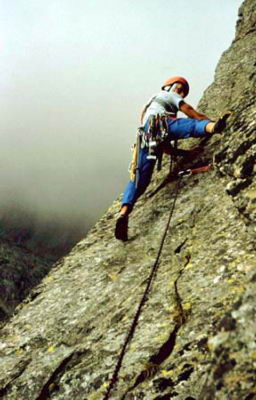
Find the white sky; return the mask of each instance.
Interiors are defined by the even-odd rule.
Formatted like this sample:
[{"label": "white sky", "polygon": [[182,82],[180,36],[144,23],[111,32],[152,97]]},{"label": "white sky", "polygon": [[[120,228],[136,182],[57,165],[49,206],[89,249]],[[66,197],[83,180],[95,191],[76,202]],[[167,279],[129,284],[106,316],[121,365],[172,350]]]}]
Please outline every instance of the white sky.
[{"label": "white sky", "polygon": [[238,10],[241,0],[77,0],[0,0],[0,145],[1,149],[0,172],[1,204],[15,203],[50,216],[55,215],[65,218],[81,217],[87,223],[98,218],[122,190],[128,179],[127,166],[131,154],[129,149],[134,139],[142,106],[153,93],[157,92],[165,79],[173,75],[183,75],[190,81],[191,91],[188,102],[195,106],[207,86],[212,83],[216,65],[223,51],[229,47],[234,37]]}]

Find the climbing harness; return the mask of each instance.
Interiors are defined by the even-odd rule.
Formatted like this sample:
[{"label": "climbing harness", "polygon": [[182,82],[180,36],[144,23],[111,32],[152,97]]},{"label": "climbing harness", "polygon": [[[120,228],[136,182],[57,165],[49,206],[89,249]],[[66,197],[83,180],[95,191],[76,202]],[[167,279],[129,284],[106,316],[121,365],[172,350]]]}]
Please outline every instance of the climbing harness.
[{"label": "climbing harness", "polygon": [[[138,128],[137,133],[136,143],[133,148],[133,153],[132,160],[129,166],[130,177],[131,181],[135,182],[135,187],[138,188],[139,174],[140,174],[139,167],[139,156],[140,150],[147,146],[148,150],[147,160],[157,161],[157,171],[161,170],[164,147],[167,143],[168,134],[167,115],[152,115],[149,120],[149,125],[146,131],[142,126]],[[169,147],[173,148],[170,142],[168,144]],[[175,145],[176,147],[176,140]]]},{"label": "climbing harness", "polygon": [[148,151],[147,160],[157,160],[157,170],[160,171],[161,169],[162,158],[163,152],[163,148],[162,144],[165,142],[168,137],[168,127],[167,123],[166,116],[157,114],[156,116],[152,115],[149,119],[149,126],[148,130],[144,133],[143,137],[145,145],[148,147]]},{"label": "climbing harness", "polygon": [[132,160],[129,166],[130,177],[131,181],[135,182],[135,187],[138,188],[139,174],[140,174],[139,167],[139,156],[140,150],[147,146],[148,150],[147,160],[152,160],[157,162],[157,171],[160,171],[162,166],[162,160],[164,149],[167,145],[174,155],[176,152],[178,155],[179,151],[177,148],[177,141],[175,140],[173,146],[168,140],[168,126],[167,121],[170,116],[157,114],[150,117],[148,124],[148,129],[146,130],[142,126],[138,128],[137,133],[136,143],[133,148],[133,153]]},{"label": "climbing harness", "polygon": [[135,315],[123,345],[115,367],[115,369],[103,400],[108,400],[111,392],[115,386],[118,380],[118,377],[126,351],[126,350],[134,335],[142,309],[146,302],[147,302],[149,293],[153,282],[156,276],[159,265],[159,262],[163,247],[170,225],[171,220],[174,212],[175,206],[179,191],[182,176],[179,176],[174,193],[174,197],[173,201],[166,226],[161,240],[160,245],[155,261],[153,265],[149,276],[147,280],[147,284],[142,297]]}]

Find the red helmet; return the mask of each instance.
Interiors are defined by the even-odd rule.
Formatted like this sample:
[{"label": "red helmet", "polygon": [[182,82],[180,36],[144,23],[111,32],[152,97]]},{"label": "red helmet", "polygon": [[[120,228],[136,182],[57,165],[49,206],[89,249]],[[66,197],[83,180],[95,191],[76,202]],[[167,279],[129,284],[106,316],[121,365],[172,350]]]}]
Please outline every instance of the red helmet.
[{"label": "red helmet", "polygon": [[185,96],[187,96],[189,92],[189,85],[186,79],[182,77],[176,76],[177,77],[172,77],[166,80],[163,85],[162,88],[163,90],[166,86],[170,86],[174,84],[175,83],[180,83],[184,85],[185,89]]}]

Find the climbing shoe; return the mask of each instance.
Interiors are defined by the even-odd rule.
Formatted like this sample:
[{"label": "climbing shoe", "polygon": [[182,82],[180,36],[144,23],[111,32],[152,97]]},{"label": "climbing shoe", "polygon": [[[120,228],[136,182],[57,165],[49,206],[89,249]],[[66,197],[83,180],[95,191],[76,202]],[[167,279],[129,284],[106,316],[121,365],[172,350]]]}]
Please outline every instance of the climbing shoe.
[{"label": "climbing shoe", "polygon": [[216,122],[213,129],[213,134],[218,133],[220,133],[226,128],[227,120],[231,114],[231,112],[227,112],[219,118]]},{"label": "climbing shoe", "polygon": [[127,241],[128,239],[128,216],[126,215],[122,215],[117,219],[115,229],[115,235],[116,239],[123,241]]}]

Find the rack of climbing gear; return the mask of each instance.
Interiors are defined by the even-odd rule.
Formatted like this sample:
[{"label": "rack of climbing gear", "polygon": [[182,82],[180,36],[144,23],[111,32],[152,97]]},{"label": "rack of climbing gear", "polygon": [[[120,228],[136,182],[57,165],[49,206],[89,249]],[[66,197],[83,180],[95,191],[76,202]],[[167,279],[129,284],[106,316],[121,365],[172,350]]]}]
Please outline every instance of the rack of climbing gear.
[{"label": "rack of climbing gear", "polygon": [[158,115],[152,115],[149,120],[149,125],[148,130],[144,132],[143,139],[144,143],[148,148],[148,154],[147,159],[152,160],[157,160],[157,170],[160,171],[161,169],[163,150],[162,144],[165,142],[168,136],[168,127],[167,123],[166,116],[157,114]]},{"label": "rack of climbing gear", "polygon": [[150,117],[147,128],[140,126],[137,131],[136,142],[132,149],[133,151],[132,161],[131,162],[128,169],[130,173],[130,177],[131,181],[135,181],[135,187],[137,188],[140,174],[139,167],[139,162],[140,150],[147,146],[148,150],[147,160],[152,160],[157,162],[157,171],[160,171],[162,166],[162,160],[164,148],[168,147],[172,149],[172,157],[174,157],[176,153],[179,155],[179,151],[177,148],[177,140],[172,145],[168,140],[168,122],[167,124],[168,116],[164,115],[157,114]]}]

